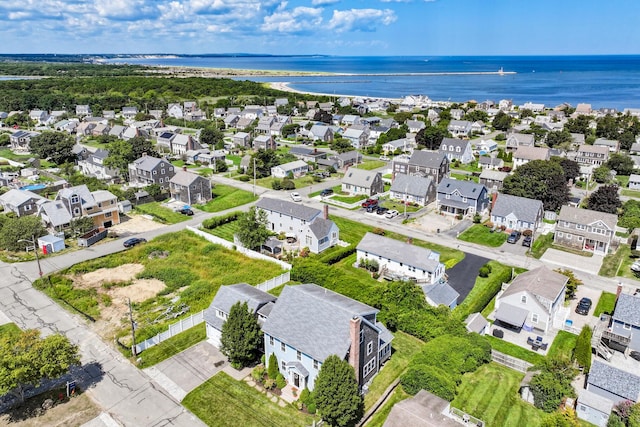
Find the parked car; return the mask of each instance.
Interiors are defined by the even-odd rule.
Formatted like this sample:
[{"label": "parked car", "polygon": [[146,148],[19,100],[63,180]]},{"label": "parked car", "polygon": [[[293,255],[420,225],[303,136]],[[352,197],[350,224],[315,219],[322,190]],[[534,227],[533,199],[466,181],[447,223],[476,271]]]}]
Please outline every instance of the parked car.
[{"label": "parked car", "polygon": [[532,236],[525,236],[522,243],[522,246],[529,247],[531,246],[532,242]]},{"label": "parked car", "polygon": [[378,158],[382,161],[388,161],[391,159],[388,157],[383,155]]},{"label": "parked car", "polygon": [[378,215],[382,215],[386,214],[389,209],[385,207],[379,206],[376,210],[376,214]]},{"label": "parked car", "polygon": [[634,261],[634,262],[630,267],[631,270],[635,272],[639,272],[640,274],[640,260],[636,261]]},{"label": "parked car", "polygon": [[127,239],[123,244],[124,247],[126,248],[130,248],[142,243],[146,243],[147,241],[145,240],[147,239],[134,237],[134,238]]},{"label": "parked car", "polygon": [[296,202],[300,202],[303,200],[298,192],[292,192],[290,195],[293,201]]},{"label": "parked car", "polygon": [[592,303],[591,299],[584,297],[578,302],[575,312],[578,314],[584,315],[588,315],[589,310],[592,304]]},{"label": "parked car", "polygon": [[378,204],[378,200],[376,199],[367,199],[366,201],[362,203],[362,207],[365,208],[367,208],[371,206],[377,206]]},{"label": "parked car", "polygon": [[184,207],[185,208],[180,209],[178,212],[184,215],[191,216],[195,215],[194,214],[194,212],[192,209]]},{"label": "parked car", "polygon": [[391,219],[397,216],[400,213],[396,210],[390,210],[385,214],[385,218],[390,219]]},{"label": "parked car", "polygon": [[512,231],[510,235],[507,240],[507,243],[514,244],[519,240],[521,236],[521,232],[519,231]]},{"label": "parked car", "polygon": [[334,193],[333,189],[329,188],[325,188],[327,189],[323,189],[320,194],[322,198],[333,194]]},{"label": "parked car", "polygon": [[636,350],[632,351],[629,354],[630,357],[638,361],[640,361],[640,351],[634,351]]}]

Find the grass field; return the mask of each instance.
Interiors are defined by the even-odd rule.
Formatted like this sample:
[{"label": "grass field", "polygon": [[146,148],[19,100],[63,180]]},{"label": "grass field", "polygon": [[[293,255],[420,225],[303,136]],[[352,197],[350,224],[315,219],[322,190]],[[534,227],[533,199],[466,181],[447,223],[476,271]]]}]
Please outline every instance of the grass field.
[{"label": "grass field", "polygon": [[482,366],[474,372],[465,374],[457,391],[457,395],[450,406],[458,408],[484,421],[488,427],[516,426],[521,427],[538,427],[546,413],[521,400],[518,394],[518,386],[525,375],[495,363],[490,363]]},{"label": "grass field", "polygon": [[630,190],[626,188],[622,188],[621,191],[621,195],[624,196],[635,198],[640,198],[640,191],[632,190]]},{"label": "grass field", "polygon": [[205,323],[201,323],[174,336],[146,350],[139,355],[141,361],[137,366],[142,369],[156,364],[202,341],[206,338],[206,328]]},{"label": "grass field", "polygon": [[203,205],[195,205],[199,209],[208,212],[219,212],[246,204],[254,201],[258,199],[258,197],[247,191],[230,186],[221,184],[216,184],[212,191],[214,197],[209,202]]},{"label": "grass field", "polygon": [[405,208],[407,213],[416,212],[424,207],[420,206],[406,205],[398,201],[385,198],[380,201],[381,206],[388,208],[390,210],[397,210],[400,214],[404,214]]},{"label": "grass field", "polygon": [[458,239],[464,241],[478,244],[490,247],[499,247],[507,240],[508,236],[505,232],[491,232],[491,229],[481,224],[475,224],[458,236]]},{"label": "grass field", "polygon": [[226,224],[221,225],[213,229],[203,229],[203,231],[228,241],[233,242],[234,240],[234,234],[238,232],[239,228],[238,221],[233,221]]},{"label": "grass field", "polygon": [[539,259],[543,255],[546,250],[552,246],[553,242],[553,233],[547,233],[549,234],[540,235],[535,239],[531,248],[531,253],[534,258]]},{"label": "grass field", "polygon": [[167,224],[174,224],[189,220],[189,217],[185,215],[175,212],[168,208],[164,207],[158,202],[152,202],[140,205],[139,205],[134,208],[137,212],[153,216],[157,220],[162,223]]},{"label": "grass field", "polygon": [[386,162],[379,160],[366,160],[362,163],[357,165],[356,169],[370,170],[377,169],[386,165]]},{"label": "grass field", "polygon": [[612,314],[615,307],[616,295],[612,293],[607,292],[603,292],[600,297],[593,312],[593,316],[599,317],[603,313]]},{"label": "grass field", "polygon": [[[622,273],[623,275],[622,266],[626,263],[628,267],[632,263],[630,246],[628,245],[621,244],[616,252],[605,256],[599,274],[600,276],[609,277],[614,277]],[[629,274],[633,275],[633,271]]]},{"label": "grass field", "polygon": [[374,379],[369,387],[369,391],[365,396],[365,412],[370,409],[375,402],[379,399],[387,388],[404,372],[413,356],[420,351],[424,343],[420,340],[412,336],[400,331],[395,331],[392,345],[393,352],[390,360],[386,362],[384,366]]},{"label": "grass field", "polygon": [[339,195],[335,195],[330,199],[337,201],[348,204],[350,204],[365,200],[368,198],[366,195],[344,196]]},{"label": "grass field", "polygon": [[578,336],[566,331],[559,331],[550,348],[547,355],[548,358],[559,358],[571,360],[572,359]]},{"label": "grass field", "polygon": [[220,372],[192,391],[183,399],[182,404],[208,425],[219,427],[227,426],[234,427],[238,426],[249,427],[310,426],[315,418],[296,409],[290,405],[282,407],[268,399],[266,395],[251,387],[244,382],[235,380],[223,372]]},{"label": "grass field", "polygon": [[388,399],[375,413],[366,424],[366,427],[382,427],[386,420],[394,405],[399,402],[408,398],[412,397],[403,390],[401,386],[398,386],[390,395]]},{"label": "grass field", "polygon": [[479,183],[479,177],[474,176],[466,174],[460,173],[450,172],[450,177],[458,180],[465,181],[471,181],[477,183]]},{"label": "grass field", "polygon": [[498,338],[487,335],[486,337],[494,350],[526,361],[534,365],[539,365],[543,363],[546,357],[532,351]]}]

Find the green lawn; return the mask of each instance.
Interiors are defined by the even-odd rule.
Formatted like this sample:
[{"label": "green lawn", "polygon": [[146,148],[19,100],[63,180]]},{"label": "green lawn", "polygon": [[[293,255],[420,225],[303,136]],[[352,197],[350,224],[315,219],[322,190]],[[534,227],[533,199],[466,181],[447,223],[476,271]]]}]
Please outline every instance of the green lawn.
[{"label": "green lawn", "polygon": [[1,149],[0,150],[0,158],[4,158],[9,160],[20,161],[24,161],[34,156],[30,155],[32,154],[22,155],[16,154],[8,148],[3,148]]},{"label": "green lawn", "polygon": [[566,331],[559,331],[550,348],[547,354],[547,358],[559,358],[571,360],[573,358],[573,354],[578,336]]},{"label": "green lawn", "polygon": [[471,175],[451,172],[449,177],[456,179],[456,180],[467,181],[472,181],[476,183],[480,182],[479,181],[479,177],[476,177]]},{"label": "green lawn", "polygon": [[486,337],[494,350],[526,361],[534,365],[539,365],[543,363],[546,357],[527,349],[498,338],[487,335]]},{"label": "green lawn", "polygon": [[631,253],[630,246],[624,244],[619,246],[618,250],[612,254],[606,255],[603,261],[599,274],[600,276],[609,277],[614,277],[618,274],[621,269],[622,264],[628,259],[630,259]]},{"label": "green lawn", "polygon": [[189,220],[189,217],[174,211],[161,205],[160,202],[152,202],[136,206],[134,210],[140,213],[149,215],[153,216],[155,220],[165,224],[174,224]]},{"label": "green lawn", "polygon": [[482,312],[500,290],[503,283],[510,281],[512,272],[512,267],[500,263],[492,260],[488,264],[491,268],[491,272],[487,278],[477,276],[474,286],[463,302],[453,310],[460,320],[465,320],[469,314],[477,312]]},{"label": "green lawn", "polygon": [[0,325],[0,338],[4,336],[11,336],[20,334],[21,330],[18,326],[13,323],[6,323],[8,324]]},{"label": "green lawn", "polygon": [[546,413],[521,400],[518,394],[519,385],[523,378],[523,374],[495,363],[490,363],[482,366],[474,372],[463,375],[462,381],[457,390],[457,395],[450,406],[458,408],[484,421],[488,427],[516,426],[521,427],[537,427]]},{"label": "green lawn", "polygon": [[393,352],[391,358],[387,361],[382,369],[376,376],[369,387],[369,391],[365,396],[365,412],[371,408],[377,401],[388,387],[404,372],[413,356],[420,351],[424,343],[420,340],[412,336],[400,331],[396,331],[392,342]]},{"label": "green lawn", "polygon": [[266,395],[251,387],[244,382],[235,380],[223,372],[220,372],[192,391],[183,399],[182,404],[208,425],[217,427],[228,426],[258,427],[269,426],[310,426],[315,418],[300,411],[289,405],[282,407],[268,399]]},{"label": "green lawn", "polygon": [[369,197],[365,195],[346,196],[336,195],[335,195],[330,199],[348,204],[350,204],[365,200]]},{"label": "green lawn", "polygon": [[549,233],[547,234],[541,235],[534,239],[533,244],[531,248],[531,253],[534,258],[539,259],[543,255],[546,250],[552,246],[553,242],[553,233]]},{"label": "green lawn", "polygon": [[640,198],[640,191],[632,190],[630,190],[626,188],[622,188],[621,191],[621,195],[629,197],[638,198]]},{"label": "green lawn", "polygon": [[481,224],[474,224],[457,237],[458,239],[469,242],[491,247],[499,247],[507,240],[508,236],[506,233],[497,231],[491,232],[491,229]]},{"label": "green lawn", "polygon": [[416,212],[424,207],[420,206],[406,205],[398,201],[388,199],[384,198],[386,199],[382,199],[380,205],[391,210],[397,210],[401,214],[405,213],[405,208],[407,213]]},{"label": "green lawn", "polygon": [[241,161],[241,157],[236,155],[227,155],[226,158],[227,159],[232,161],[235,166],[239,166]]},{"label": "green lawn", "polygon": [[137,367],[142,369],[156,364],[171,357],[196,344],[206,339],[206,330],[205,323],[201,323],[174,336],[142,352],[139,356],[141,360]]},{"label": "green lawn", "polygon": [[612,314],[615,308],[616,296],[615,294],[607,292],[603,292],[600,297],[599,301],[598,301],[593,313],[593,316],[599,317],[603,313]]},{"label": "green lawn", "polygon": [[412,396],[406,393],[402,388],[402,386],[398,386],[390,395],[388,399],[375,413],[369,420],[366,424],[367,427],[382,427],[392,409],[395,404]]},{"label": "green lawn", "polygon": [[228,241],[233,242],[234,240],[234,234],[238,232],[239,226],[237,221],[233,221],[226,224],[221,225],[213,229],[201,229],[208,233],[221,238]]},{"label": "green lawn", "polygon": [[371,170],[377,169],[386,165],[386,162],[379,160],[366,160],[362,163],[357,165],[356,169]]},{"label": "green lawn", "polygon": [[621,175],[616,175],[616,178],[615,178],[620,187],[623,188],[623,189],[628,187],[629,178],[631,178],[629,176]]},{"label": "green lawn", "polygon": [[218,212],[240,206],[254,201],[258,199],[258,197],[247,191],[230,186],[221,184],[216,184],[212,191],[214,198],[204,205],[195,205],[199,209],[208,212]]}]

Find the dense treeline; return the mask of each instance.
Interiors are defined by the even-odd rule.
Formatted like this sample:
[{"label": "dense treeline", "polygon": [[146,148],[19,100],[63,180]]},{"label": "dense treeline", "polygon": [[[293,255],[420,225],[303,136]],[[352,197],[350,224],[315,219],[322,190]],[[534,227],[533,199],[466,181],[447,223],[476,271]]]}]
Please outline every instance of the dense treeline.
[{"label": "dense treeline", "polygon": [[[55,110],[60,109],[73,110],[77,104],[88,104],[96,114],[104,110],[119,110],[124,106],[137,106],[140,110],[151,109],[165,109],[169,103],[187,100],[198,100],[209,97],[230,97],[233,105],[239,104],[239,98],[244,97],[244,103],[257,103],[261,105],[272,103],[276,97],[285,97],[294,95],[272,89],[262,84],[246,80],[242,81],[220,78],[177,78],[130,76],[116,77],[74,78],[53,78],[30,80],[13,80],[0,82],[0,110],[4,111],[40,109],[47,110]],[[295,94],[295,100],[311,99],[324,100],[323,97]]]},{"label": "dense treeline", "polygon": [[[87,76],[119,76],[141,74],[150,68],[136,65],[99,64],[95,64],[79,62],[74,62],[73,59],[80,61],[82,58],[57,57],[46,55],[40,59],[31,59],[27,63],[20,57],[13,58],[0,55],[0,75],[21,76],[66,76],[70,77]],[[67,59],[63,63],[55,59]]]}]

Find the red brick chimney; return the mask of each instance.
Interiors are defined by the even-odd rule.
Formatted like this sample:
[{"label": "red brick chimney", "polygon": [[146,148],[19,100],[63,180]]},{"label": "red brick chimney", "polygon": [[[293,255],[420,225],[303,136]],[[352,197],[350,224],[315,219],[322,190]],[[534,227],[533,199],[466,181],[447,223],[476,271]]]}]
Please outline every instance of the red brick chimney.
[{"label": "red brick chimney", "polygon": [[618,282],[618,284],[616,292],[616,301],[617,301],[619,296],[622,292],[623,291],[623,287],[621,282]]},{"label": "red brick chimney", "polygon": [[354,316],[350,321],[350,339],[351,343],[350,347],[348,363],[354,368],[355,372],[356,381],[360,383],[359,372],[360,348],[360,334],[361,320],[359,316]]},{"label": "red brick chimney", "polygon": [[328,218],[328,212],[329,208],[327,204],[324,204],[323,209],[323,217],[326,221]]},{"label": "red brick chimney", "polygon": [[491,204],[490,211],[492,211],[494,206],[497,199],[498,193],[496,192],[497,193],[493,193],[491,197]]}]

